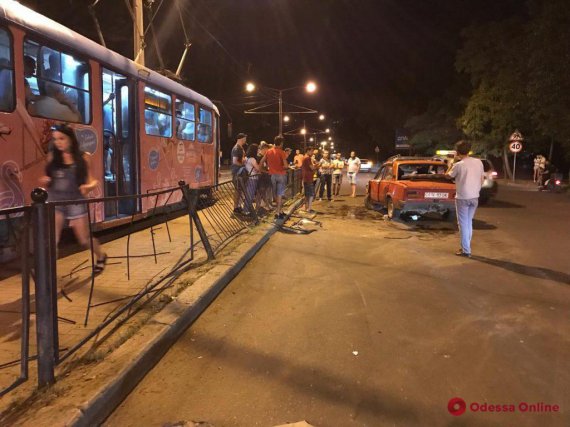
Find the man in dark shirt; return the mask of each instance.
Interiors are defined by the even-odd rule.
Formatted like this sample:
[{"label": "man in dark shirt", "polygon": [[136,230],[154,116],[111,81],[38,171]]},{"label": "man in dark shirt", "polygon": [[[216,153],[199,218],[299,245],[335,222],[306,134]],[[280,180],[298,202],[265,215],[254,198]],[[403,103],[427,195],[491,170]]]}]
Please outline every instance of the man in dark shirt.
[{"label": "man in dark shirt", "polygon": [[237,139],[236,143],[232,149],[231,154],[231,160],[232,158],[231,166],[232,180],[234,184],[236,190],[234,194],[234,212],[239,214],[242,210],[240,206],[239,207],[240,200],[243,196],[243,191],[242,187],[238,183],[238,178],[237,174],[240,169],[244,164],[244,159],[245,155],[244,146],[246,143],[247,135],[243,133],[239,133],[236,138]]}]

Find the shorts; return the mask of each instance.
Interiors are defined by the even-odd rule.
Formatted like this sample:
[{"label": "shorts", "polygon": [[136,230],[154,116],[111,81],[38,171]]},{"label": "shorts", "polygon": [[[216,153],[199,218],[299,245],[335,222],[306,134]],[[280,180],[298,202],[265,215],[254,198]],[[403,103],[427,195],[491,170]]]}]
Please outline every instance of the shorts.
[{"label": "shorts", "polygon": [[[55,206],[55,211],[63,216],[67,220],[72,220],[87,216],[87,208],[88,206],[86,202],[81,204],[75,204],[61,205]],[[79,192],[60,192],[56,190],[52,190],[52,193],[48,196],[48,201],[52,202],[74,200],[86,200]]]},{"label": "shorts", "polygon": [[357,184],[357,173],[355,172],[347,172],[347,174],[348,182],[351,184]]},{"label": "shorts", "polygon": [[286,190],[287,182],[287,175],[271,175],[271,181],[273,189],[274,194],[275,195],[273,196],[280,197],[284,196]]},{"label": "shorts", "polygon": [[303,184],[305,197],[309,198],[310,197],[314,197],[315,195],[315,186],[313,182],[304,182]]},{"label": "shorts", "polygon": [[333,184],[341,184],[342,182],[342,174],[332,174]]},{"label": "shorts", "polygon": [[71,205],[63,205],[55,207],[55,211],[63,215],[66,220],[72,220],[80,218],[87,216],[87,204],[73,204]]}]

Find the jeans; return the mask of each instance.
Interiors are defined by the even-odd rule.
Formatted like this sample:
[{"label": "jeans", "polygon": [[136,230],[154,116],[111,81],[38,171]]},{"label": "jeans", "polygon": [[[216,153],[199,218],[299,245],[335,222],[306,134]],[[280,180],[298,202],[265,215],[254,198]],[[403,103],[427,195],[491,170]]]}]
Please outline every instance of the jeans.
[{"label": "jeans", "polygon": [[323,198],[324,188],[326,184],[327,192],[327,199],[331,201],[331,189],[332,175],[330,174],[321,174],[321,184],[319,192],[319,198]]},{"label": "jeans", "polygon": [[473,218],[478,205],[478,197],[473,199],[456,199],[456,212],[460,234],[462,251],[467,254],[471,254],[471,242],[473,229],[472,224]]},{"label": "jeans", "polygon": [[254,201],[258,184],[258,175],[253,175],[255,176],[250,176],[246,183],[246,194],[245,201],[246,199],[245,206],[246,210],[250,213],[254,212],[253,200]]}]

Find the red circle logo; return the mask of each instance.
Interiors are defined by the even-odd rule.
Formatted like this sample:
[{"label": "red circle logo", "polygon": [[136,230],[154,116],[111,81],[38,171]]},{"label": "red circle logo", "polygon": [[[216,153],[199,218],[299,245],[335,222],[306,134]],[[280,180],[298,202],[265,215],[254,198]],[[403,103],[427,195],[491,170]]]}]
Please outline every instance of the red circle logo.
[{"label": "red circle logo", "polygon": [[450,399],[448,403],[448,411],[454,416],[459,416],[463,414],[466,410],[466,405],[465,401],[461,398],[457,397]]}]

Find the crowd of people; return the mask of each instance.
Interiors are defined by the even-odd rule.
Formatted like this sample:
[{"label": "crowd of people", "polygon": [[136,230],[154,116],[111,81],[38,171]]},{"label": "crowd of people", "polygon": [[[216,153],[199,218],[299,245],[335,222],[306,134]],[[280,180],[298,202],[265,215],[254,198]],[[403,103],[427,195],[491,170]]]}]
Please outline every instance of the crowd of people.
[{"label": "crowd of people", "polygon": [[248,135],[239,133],[231,152],[231,174],[236,190],[234,194],[234,214],[250,215],[256,212],[261,215],[275,208],[275,219],[284,219],[283,198],[286,191],[288,170],[297,170],[302,181],[305,198],[304,211],[312,213],[312,204],[318,192],[318,200],[322,201],[326,191],[326,198],[329,202],[339,195],[345,168],[351,188],[351,197],[356,197],[357,176],[360,169],[361,162],[354,151],[346,161],[340,153],[332,154],[328,151],[307,147],[303,153],[298,148],[293,156],[291,149],[283,147],[284,137],[276,136],[272,144],[262,141],[258,144],[252,144],[246,147]]}]

